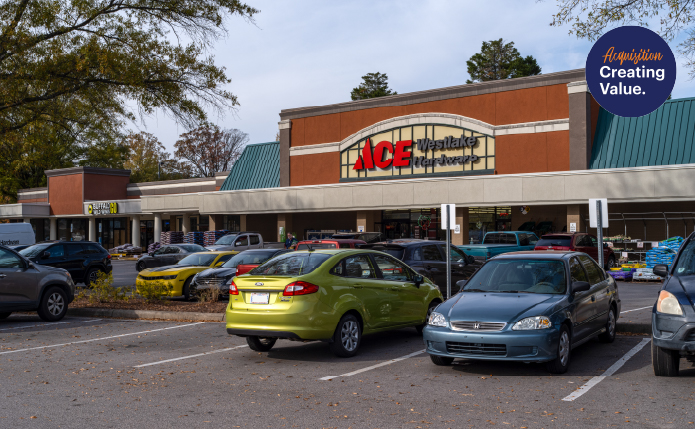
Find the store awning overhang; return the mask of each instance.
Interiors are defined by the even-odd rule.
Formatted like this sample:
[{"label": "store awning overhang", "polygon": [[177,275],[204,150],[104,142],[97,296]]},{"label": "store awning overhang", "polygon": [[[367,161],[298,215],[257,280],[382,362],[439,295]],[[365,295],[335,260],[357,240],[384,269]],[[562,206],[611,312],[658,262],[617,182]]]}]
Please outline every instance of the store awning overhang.
[{"label": "store awning overhang", "polygon": [[50,216],[50,205],[47,203],[19,203],[15,204],[8,204],[0,205],[0,218],[42,218]]},{"label": "store awning overhang", "polygon": [[695,164],[677,165],[502,175],[426,178],[278,188],[212,192],[142,197],[142,210],[149,212],[198,212],[204,214],[239,214],[403,209],[434,207],[442,203],[453,203],[461,206],[544,205],[586,204],[589,198],[606,198],[611,202],[654,202],[695,200]]}]

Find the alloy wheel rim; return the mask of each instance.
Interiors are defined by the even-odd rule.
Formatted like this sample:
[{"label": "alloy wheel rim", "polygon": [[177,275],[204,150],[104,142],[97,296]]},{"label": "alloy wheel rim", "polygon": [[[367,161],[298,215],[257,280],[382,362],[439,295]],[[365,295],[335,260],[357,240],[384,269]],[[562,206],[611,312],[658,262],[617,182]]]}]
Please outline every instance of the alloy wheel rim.
[{"label": "alloy wheel rim", "polygon": [[62,295],[58,293],[53,293],[49,298],[47,303],[48,305],[48,309],[51,314],[55,316],[59,315],[62,312],[65,305]]},{"label": "alloy wheel rim", "polygon": [[563,366],[567,365],[569,354],[569,338],[567,332],[563,332],[560,339],[559,348],[560,361]]},{"label": "alloy wheel rim", "polygon": [[95,271],[91,271],[89,275],[89,280],[91,284],[97,280],[97,272]]},{"label": "alloy wheel rim", "polygon": [[609,313],[608,330],[608,334],[611,336],[613,336],[615,329],[615,319],[614,312],[611,310]]},{"label": "alloy wheel rim", "polygon": [[359,339],[359,331],[358,324],[354,321],[348,321],[343,324],[341,331],[341,342],[344,348],[348,351],[352,351],[356,349]]}]

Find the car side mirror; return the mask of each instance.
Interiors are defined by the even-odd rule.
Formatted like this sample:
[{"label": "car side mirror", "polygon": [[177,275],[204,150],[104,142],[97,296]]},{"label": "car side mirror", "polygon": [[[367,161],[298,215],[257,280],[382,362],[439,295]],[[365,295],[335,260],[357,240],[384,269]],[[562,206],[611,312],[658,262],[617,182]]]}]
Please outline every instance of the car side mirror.
[{"label": "car side mirror", "polygon": [[44,251],[41,255],[40,259],[48,259],[52,256],[51,255],[48,251]]},{"label": "car side mirror", "polygon": [[588,291],[590,290],[591,286],[588,282],[582,281],[576,281],[572,283],[572,290],[573,294]]},{"label": "car side mirror", "polygon": [[476,260],[472,255],[468,255],[467,258],[467,262],[468,264],[472,264],[476,262]]},{"label": "car side mirror", "polygon": [[653,270],[653,274],[657,275],[661,277],[667,277],[669,273],[667,265],[659,264],[654,266]]},{"label": "car side mirror", "polygon": [[608,248],[608,244],[604,242],[603,244],[603,248]]},{"label": "car side mirror", "polygon": [[456,285],[459,289],[460,290],[464,288],[468,281],[469,280],[460,280],[456,282]]},{"label": "car side mirror", "polygon": [[417,287],[419,287],[424,281],[424,279],[422,275],[421,275],[418,274],[413,277],[413,280]]},{"label": "car side mirror", "polygon": [[235,246],[241,246],[242,243],[239,241],[238,240],[235,244]]}]

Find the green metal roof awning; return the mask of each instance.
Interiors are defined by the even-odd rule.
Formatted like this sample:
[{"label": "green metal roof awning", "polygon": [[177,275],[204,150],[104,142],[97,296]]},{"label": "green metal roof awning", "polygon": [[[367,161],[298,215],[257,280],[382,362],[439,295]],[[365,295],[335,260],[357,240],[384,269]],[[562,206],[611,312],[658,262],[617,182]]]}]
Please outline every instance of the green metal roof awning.
[{"label": "green metal roof awning", "polygon": [[695,163],[695,98],[667,100],[660,108],[648,115],[636,118],[627,118],[614,115],[601,108],[593,142],[590,169],[597,169]]},{"label": "green metal roof awning", "polygon": [[230,173],[221,187],[220,191],[272,188],[279,187],[280,183],[280,147],[279,142],[270,142],[247,145],[239,159],[235,162]]}]

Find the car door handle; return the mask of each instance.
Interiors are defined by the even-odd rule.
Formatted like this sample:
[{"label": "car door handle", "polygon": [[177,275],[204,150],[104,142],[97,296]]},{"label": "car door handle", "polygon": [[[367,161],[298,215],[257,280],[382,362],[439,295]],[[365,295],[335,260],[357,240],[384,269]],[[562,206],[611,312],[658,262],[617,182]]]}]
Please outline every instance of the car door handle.
[{"label": "car door handle", "polygon": [[364,286],[361,284],[354,284],[353,283],[352,288],[359,289],[363,288]]},{"label": "car door handle", "polygon": [[591,301],[594,302],[595,302],[596,298],[595,299],[595,295],[592,295],[591,297]]},{"label": "car door handle", "polygon": [[0,279],[4,278],[7,276],[4,274],[0,274]]}]

